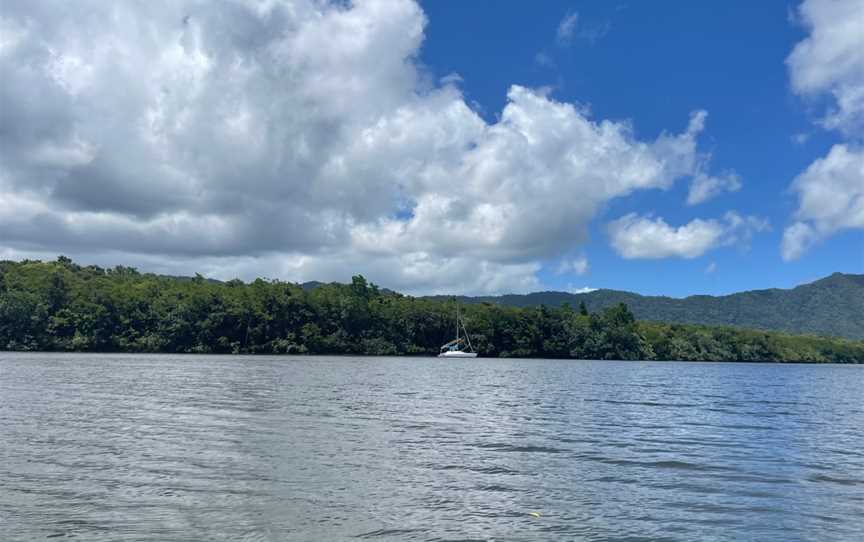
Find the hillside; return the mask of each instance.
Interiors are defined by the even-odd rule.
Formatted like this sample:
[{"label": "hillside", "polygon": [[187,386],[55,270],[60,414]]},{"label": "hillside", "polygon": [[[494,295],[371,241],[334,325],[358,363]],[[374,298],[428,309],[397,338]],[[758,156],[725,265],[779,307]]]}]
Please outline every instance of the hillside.
[{"label": "hillside", "polygon": [[[169,277],[139,272],[131,267],[104,268],[79,265],[62,256],[55,261],[0,261],[0,350],[268,354],[435,355],[441,345],[453,339],[455,307],[451,299],[435,300],[406,296],[377,287],[357,274],[350,284],[308,284],[304,286],[275,280],[217,281],[201,277]],[[638,321],[624,303],[589,313],[571,308],[521,307],[476,303],[463,307],[462,314],[474,348],[483,357],[521,357],[638,360],[831,362],[864,363],[864,342],[831,337],[800,336],[722,326],[686,325]]]},{"label": "hillside", "polygon": [[772,289],[747,291],[724,296],[697,295],[681,299],[656,296],[644,296],[630,292],[604,289],[582,294],[572,294],[564,292],[538,292],[529,294],[459,298],[466,303],[488,303],[517,307],[527,307],[543,305],[556,307],[568,303],[575,308],[583,301],[591,312],[596,311],[624,302],[639,320],[716,325],[731,325],[748,328],[864,339],[864,275],[835,273],[828,277],[790,289]]}]

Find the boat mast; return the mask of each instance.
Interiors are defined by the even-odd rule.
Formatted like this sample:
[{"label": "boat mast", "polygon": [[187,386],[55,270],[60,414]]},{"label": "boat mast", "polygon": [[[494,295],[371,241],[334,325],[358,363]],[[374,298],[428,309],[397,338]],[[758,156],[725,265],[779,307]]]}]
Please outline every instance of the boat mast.
[{"label": "boat mast", "polygon": [[462,324],[462,328],[467,342],[469,352],[473,352],[474,351],[473,346],[470,341],[470,336],[465,325],[463,320]]},{"label": "boat mast", "polygon": [[458,298],[456,301],[456,346],[458,349],[459,345],[459,315]]}]

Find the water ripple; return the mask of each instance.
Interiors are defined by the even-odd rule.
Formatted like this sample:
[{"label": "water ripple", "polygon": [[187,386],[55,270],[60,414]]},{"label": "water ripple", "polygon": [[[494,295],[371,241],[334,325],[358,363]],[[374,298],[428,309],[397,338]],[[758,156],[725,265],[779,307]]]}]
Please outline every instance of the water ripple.
[{"label": "water ripple", "polygon": [[864,367],[476,359],[443,363],[435,359],[0,354],[0,529],[4,542],[70,538],[95,541],[300,540],[647,540],[864,540],[864,432]]}]

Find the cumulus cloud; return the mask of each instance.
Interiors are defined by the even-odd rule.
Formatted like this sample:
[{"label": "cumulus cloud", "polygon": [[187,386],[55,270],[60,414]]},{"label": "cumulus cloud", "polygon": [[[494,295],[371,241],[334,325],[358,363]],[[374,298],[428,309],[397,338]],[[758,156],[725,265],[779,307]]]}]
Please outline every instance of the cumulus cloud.
[{"label": "cumulus cloud", "polygon": [[724,192],[735,192],[741,189],[742,184],[739,176],[734,172],[726,174],[722,176],[712,176],[700,172],[695,175],[692,180],[690,186],[687,199],[687,205],[695,205],[701,203],[717,196]]},{"label": "cumulus cloud", "polygon": [[792,189],[798,196],[798,207],[793,222],[785,229],[781,246],[781,255],[786,262],[799,258],[813,245],[839,231],[864,228],[864,150],[861,146],[861,139],[864,134],[864,30],[864,3],[857,0],[807,0],[799,7],[799,16],[810,32],[807,38],[797,44],[787,59],[792,86],[797,93],[809,97],[830,96],[831,105],[821,122],[824,127],[836,130],[848,137],[847,143],[834,145],[826,156],[815,161],[793,181]]},{"label": "cumulus cloud", "polygon": [[785,261],[789,261],[800,258],[814,243],[817,239],[817,235],[811,226],[802,222],[796,222],[786,228],[783,235],[781,247],[781,253],[782,257]]},{"label": "cumulus cloud", "polygon": [[833,97],[835,104],[822,120],[826,127],[859,134],[864,130],[864,52],[864,3],[859,0],[804,0],[799,9],[800,19],[810,32],[808,37],[796,45],[787,59],[793,89],[803,96],[817,96],[827,93]]},{"label": "cumulus cloud", "polygon": [[735,212],[728,212],[722,220],[712,219],[707,220],[695,219],[684,225],[677,227],[670,226],[662,217],[654,218],[633,213],[624,216],[610,223],[608,229],[613,248],[625,259],[659,259],[672,257],[690,259],[698,257],[717,247],[748,243],[754,233],[767,230],[769,226],[766,220],[758,217],[750,216],[743,217]]},{"label": "cumulus cloud", "polygon": [[133,264],[175,274],[202,270],[219,278],[267,276],[293,280],[345,280],[358,271],[383,285],[414,293],[523,291],[538,288],[537,271],[548,261],[571,252],[587,239],[586,226],[605,202],[644,189],[668,189],[676,180],[702,171],[696,140],[705,125],[706,112],[694,112],[686,129],[647,141],[636,139],[627,123],[591,118],[586,110],[552,99],[547,93],[513,85],[497,121],[489,124],[467,104],[452,75],[435,83],[416,65],[427,19],[417,3],[407,0],[371,0],[352,2],[155,0],[146,3],[20,1],[3,7],[0,55],[0,249],[22,255],[60,252],[96,262]]},{"label": "cumulus cloud", "polygon": [[864,149],[839,144],[832,147],[827,156],[817,160],[795,179],[791,188],[798,194],[799,206],[795,216],[795,222],[785,229],[781,249],[782,257],[787,261],[797,259],[813,244],[839,231],[864,228]]},{"label": "cumulus cloud", "polygon": [[589,270],[589,262],[585,256],[581,256],[571,259],[563,259],[560,263],[555,273],[559,275],[568,274],[585,275]]}]

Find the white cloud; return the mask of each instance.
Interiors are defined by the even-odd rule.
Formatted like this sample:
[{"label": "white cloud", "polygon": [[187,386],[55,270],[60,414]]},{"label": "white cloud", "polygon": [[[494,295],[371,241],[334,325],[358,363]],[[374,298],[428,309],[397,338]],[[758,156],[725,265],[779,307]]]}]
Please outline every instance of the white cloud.
[{"label": "white cloud", "polygon": [[712,274],[716,271],[717,267],[717,266],[716,262],[711,261],[705,269],[705,274]]},{"label": "white cloud", "polygon": [[811,226],[802,222],[796,222],[786,228],[784,232],[781,247],[781,255],[784,260],[789,261],[799,258],[810,248],[817,239],[817,235]]},{"label": "white cloud", "polygon": [[745,248],[749,248],[749,244],[754,234],[757,233],[766,232],[771,230],[770,222],[766,218],[754,216],[743,216],[733,211],[727,211],[723,217],[723,221],[726,227],[725,232],[724,245],[739,245]]},{"label": "white cloud", "polygon": [[838,130],[850,139],[847,143],[834,145],[826,156],[815,161],[793,181],[792,190],[798,194],[798,206],[793,223],[785,229],[781,246],[781,255],[786,262],[799,258],[813,245],[839,231],[864,228],[864,149],[860,145],[864,129],[864,3],[857,0],[805,0],[799,8],[800,19],[810,31],[809,36],[797,44],[787,59],[793,89],[800,95],[814,97],[829,95],[833,100],[833,105],[822,120],[823,127]]},{"label": "white cloud", "polygon": [[563,259],[560,263],[555,273],[559,275],[573,273],[580,276],[584,275],[588,272],[590,267],[587,258],[584,256],[580,256],[573,259]]},{"label": "white cloud", "polygon": [[553,59],[549,55],[544,52],[538,52],[535,56],[534,60],[537,65],[546,68],[554,68],[556,65]]},{"label": "white cloud", "polygon": [[612,26],[610,22],[606,21],[605,22],[586,25],[578,32],[578,37],[587,40],[592,46],[600,39],[608,35],[611,30]]},{"label": "white cloud", "polygon": [[804,132],[795,133],[791,138],[793,142],[799,145],[803,145],[807,143],[811,136],[809,133]]},{"label": "white cloud", "polygon": [[452,75],[436,83],[416,65],[427,19],[418,5],[408,0],[258,2],[165,0],[142,3],[88,3],[24,2],[5,5],[0,53],[0,233],[0,249],[24,255],[60,252],[96,263],[131,263],[176,274],[204,271],[216,277],[268,275],[289,280],[345,280],[358,271],[382,285],[412,292],[497,292],[536,289],[542,264],[574,252],[587,238],[587,224],[607,201],[646,189],[668,189],[676,180],[704,170],[696,141],[705,124],[706,112],[694,112],[684,133],[664,133],[654,141],[637,140],[628,123],[591,118],[586,109],[552,99],[548,93],[513,85],[497,121],[489,124],[466,102]]},{"label": "white cloud", "polygon": [[579,16],[578,12],[568,12],[559,23],[556,34],[556,38],[559,44],[565,45],[570,43],[574,36]]},{"label": "white cloud", "polygon": [[652,219],[631,213],[609,224],[609,231],[613,247],[625,259],[656,259],[672,257],[693,258],[700,256],[719,244],[724,231],[722,225],[716,221],[696,219],[685,225],[675,228],[668,225],[662,218]]},{"label": "white cloud", "polygon": [[568,293],[575,294],[580,294],[593,292],[598,290],[598,288],[586,287],[576,287],[572,284],[568,284],[566,290]]},{"label": "white cloud", "polygon": [[798,93],[805,96],[816,96],[827,93],[833,97],[835,105],[823,118],[824,126],[860,136],[864,129],[864,52],[864,3],[859,0],[804,0],[799,9],[800,19],[811,32],[808,37],[796,45],[786,62],[789,69],[793,88]]},{"label": "white cloud", "polygon": [[700,172],[695,175],[691,182],[687,200],[687,205],[696,205],[717,196],[723,192],[737,192],[742,186],[740,178],[735,172],[729,173],[722,176],[712,176]]},{"label": "white cloud", "polygon": [[734,212],[728,212],[722,220],[712,219],[707,220],[697,219],[676,228],[669,225],[661,218],[642,217],[632,213],[624,216],[610,223],[608,229],[613,247],[624,259],[658,259],[674,257],[689,259],[696,258],[717,247],[748,243],[754,233],[766,230],[769,226],[766,220],[751,216],[743,217]]},{"label": "white cloud", "polygon": [[586,40],[592,45],[605,36],[611,31],[611,23],[608,21],[599,22],[579,23],[580,17],[579,12],[567,12],[559,23],[556,33],[556,40],[560,46],[565,47],[571,44],[575,38]]},{"label": "white cloud", "polygon": [[864,228],[864,149],[839,144],[832,147],[827,156],[817,160],[795,179],[791,187],[798,195],[799,205],[795,215],[795,222],[785,229],[781,249],[782,257],[787,261],[799,258],[811,245],[839,231]]},{"label": "white cloud", "polygon": [[439,80],[442,85],[456,85],[461,84],[464,80],[460,74],[453,72],[443,77]]}]

